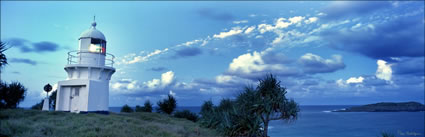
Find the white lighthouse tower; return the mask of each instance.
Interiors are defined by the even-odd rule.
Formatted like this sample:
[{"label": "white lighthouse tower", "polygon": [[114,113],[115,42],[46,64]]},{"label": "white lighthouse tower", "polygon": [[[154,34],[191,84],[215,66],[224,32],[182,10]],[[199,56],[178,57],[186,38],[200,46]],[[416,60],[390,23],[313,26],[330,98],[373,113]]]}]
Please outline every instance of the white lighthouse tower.
[{"label": "white lighthouse tower", "polygon": [[79,50],[68,52],[68,63],[64,68],[68,75],[67,79],[63,81],[59,81],[58,85],[55,111],[66,111],[78,113],[96,112],[97,113],[108,113],[109,101],[109,81],[112,75],[115,71],[115,68],[113,68],[114,58],[113,54],[106,53],[106,40],[104,35],[96,29],[96,23],[95,21],[91,24],[91,28],[85,31],[80,35],[79,42]]}]

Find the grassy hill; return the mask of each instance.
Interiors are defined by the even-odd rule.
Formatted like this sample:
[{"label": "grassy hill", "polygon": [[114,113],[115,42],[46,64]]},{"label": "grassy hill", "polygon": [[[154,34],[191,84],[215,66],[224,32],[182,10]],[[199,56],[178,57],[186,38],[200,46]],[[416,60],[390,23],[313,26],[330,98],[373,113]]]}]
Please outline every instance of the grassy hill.
[{"label": "grassy hill", "polygon": [[0,110],[0,136],[17,136],[21,137],[28,136],[34,137],[49,136],[58,136],[62,137],[71,136],[106,136],[115,137],[119,136],[126,137],[140,137],[144,136],[149,137],[194,137],[215,136],[219,135],[215,131],[205,128],[201,128],[198,124],[185,119],[180,119],[157,113],[148,113],[140,112],[119,114],[113,113],[108,115],[96,114],[76,114],[64,112],[46,112],[38,110],[8,109],[10,110]]}]

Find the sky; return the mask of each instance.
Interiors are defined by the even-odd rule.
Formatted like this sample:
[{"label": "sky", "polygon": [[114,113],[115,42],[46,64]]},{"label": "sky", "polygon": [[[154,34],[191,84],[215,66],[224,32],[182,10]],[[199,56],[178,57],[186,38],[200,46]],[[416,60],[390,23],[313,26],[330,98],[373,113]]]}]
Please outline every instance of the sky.
[{"label": "sky", "polygon": [[10,48],[5,51],[9,64],[2,69],[1,79],[6,82],[19,81],[28,89],[24,101],[20,103],[19,107],[29,107],[39,102],[44,97],[43,86],[48,83],[57,87],[57,82],[68,78],[64,68],[67,63],[67,52],[78,49],[78,39],[81,33],[90,28],[94,16],[96,16],[97,29],[105,35],[107,43],[107,52],[116,56],[114,66],[116,70],[110,81],[109,106],[142,105],[147,99],[155,103],[170,94],[176,97],[178,106],[200,106],[204,101],[211,100],[217,104],[222,98],[233,98],[247,86],[257,86],[258,80],[271,73],[279,79],[288,92],[286,96],[293,99],[301,105],[352,105],[385,102],[419,101],[424,104],[424,23],[424,1],[380,1],[376,2],[358,1],[281,1],[258,2],[254,1],[213,2],[177,1],[168,2],[138,1],[125,2],[105,1],[88,2],[84,1],[69,1],[65,2],[47,1],[1,1],[1,41],[7,43]]}]

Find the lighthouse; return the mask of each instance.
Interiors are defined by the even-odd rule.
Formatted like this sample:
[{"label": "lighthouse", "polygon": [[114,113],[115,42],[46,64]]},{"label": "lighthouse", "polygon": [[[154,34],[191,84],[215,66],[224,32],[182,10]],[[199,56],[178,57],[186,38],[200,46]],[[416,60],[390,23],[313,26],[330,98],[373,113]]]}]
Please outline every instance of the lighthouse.
[{"label": "lighthouse", "polygon": [[67,73],[67,79],[63,81],[59,81],[58,84],[55,111],[64,111],[78,113],[86,113],[90,112],[103,113],[108,113],[109,101],[109,82],[115,71],[114,65],[114,56],[106,52],[107,42],[103,33],[96,29],[96,22],[94,20],[90,28],[82,33],[79,38],[79,46],[78,50],[68,52],[67,64],[64,68]]}]

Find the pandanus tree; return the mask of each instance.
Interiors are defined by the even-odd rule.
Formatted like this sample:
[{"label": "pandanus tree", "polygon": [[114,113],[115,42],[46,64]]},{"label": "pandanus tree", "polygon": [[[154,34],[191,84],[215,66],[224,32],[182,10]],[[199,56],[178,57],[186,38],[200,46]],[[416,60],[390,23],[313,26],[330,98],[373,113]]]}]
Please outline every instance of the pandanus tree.
[{"label": "pandanus tree", "polygon": [[1,80],[1,70],[7,63],[8,65],[6,56],[3,52],[7,50],[9,48],[7,48],[5,43],[1,42],[0,43],[0,82]]},{"label": "pandanus tree", "polygon": [[259,85],[255,89],[250,87],[245,88],[245,91],[239,95],[238,99],[241,106],[245,106],[245,110],[250,112],[252,114],[258,116],[261,120],[263,128],[262,136],[268,137],[268,132],[269,122],[273,120],[284,120],[289,122],[297,119],[299,110],[298,104],[292,99],[286,98],[287,91],[285,87],[281,87],[280,82],[271,74],[260,80],[259,81]]},{"label": "pandanus tree", "polygon": [[259,81],[259,85],[255,88],[252,86],[248,86],[237,96],[235,100],[227,99],[222,99],[218,107],[213,105],[212,101],[206,101],[202,106],[200,114],[201,114],[200,124],[205,127],[216,129],[225,136],[245,136],[250,137],[257,136],[268,137],[268,132],[269,122],[273,120],[283,120],[289,122],[297,119],[299,110],[298,104],[292,99],[286,99],[286,88],[280,86],[281,83],[271,74]]}]

